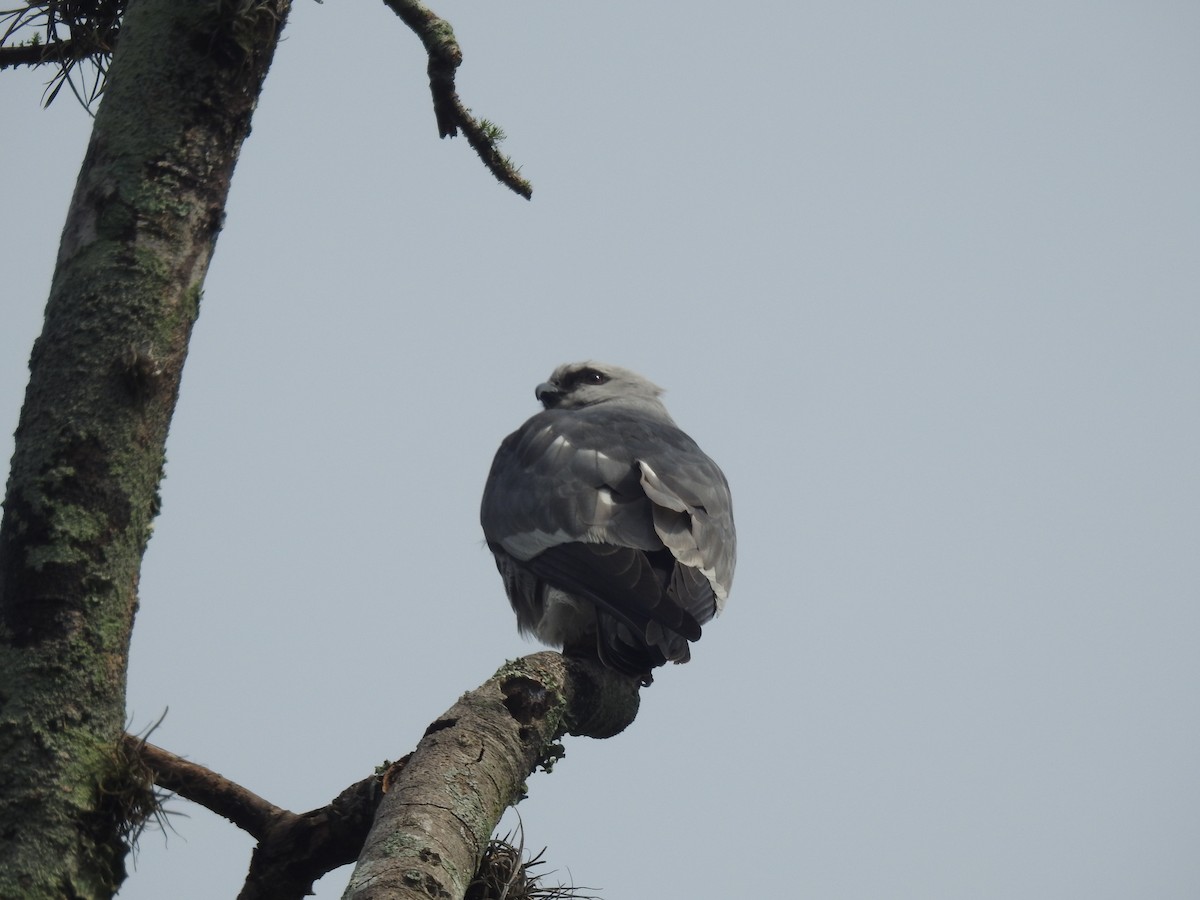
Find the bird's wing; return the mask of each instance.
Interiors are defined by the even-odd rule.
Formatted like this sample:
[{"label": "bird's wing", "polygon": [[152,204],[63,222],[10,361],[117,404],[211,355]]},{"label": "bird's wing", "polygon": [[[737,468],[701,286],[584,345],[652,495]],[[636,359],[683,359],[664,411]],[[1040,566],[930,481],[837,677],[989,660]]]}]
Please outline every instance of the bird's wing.
[{"label": "bird's wing", "polygon": [[606,543],[646,550],[660,549],[662,545],[657,535],[633,456],[619,438],[605,434],[603,422],[594,416],[550,410],[532,417],[523,427],[505,439],[497,453],[484,492],[480,518],[486,538],[523,563],[551,547],[573,542]]},{"label": "bird's wing", "polygon": [[[661,640],[662,628],[693,641],[700,637],[700,622],[713,617],[714,593],[704,578],[697,578],[673,564],[678,555],[664,539],[664,522],[674,543],[683,545],[676,534],[687,512],[660,509],[645,487],[647,479],[635,455],[666,439],[693,445],[675,426],[627,414],[551,410],[537,415],[504,441],[496,456],[485,490],[480,519],[490,546],[515,559],[516,566],[500,560],[515,607],[534,608],[535,597],[515,597],[512,588],[526,593],[537,587],[522,572],[591,601],[650,642]],[[655,480],[653,489],[663,495],[670,490]]]},{"label": "bird's wing", "polygon": [[[731,587],[736,561],[736,535],[733,519],[731,494],[723,472],[684,433],[678,432],[674,440],[646,449],[637,458],[641,486],[653,505],[653,524],[658,537],[682,565],[680,575],[694,587],[700,586],[697,574],[710,585],[716,601],[716,612],[723,608]],[[684,603],[703,621],[712,618]],[[681,589],[694,592],[681,584]]]}]

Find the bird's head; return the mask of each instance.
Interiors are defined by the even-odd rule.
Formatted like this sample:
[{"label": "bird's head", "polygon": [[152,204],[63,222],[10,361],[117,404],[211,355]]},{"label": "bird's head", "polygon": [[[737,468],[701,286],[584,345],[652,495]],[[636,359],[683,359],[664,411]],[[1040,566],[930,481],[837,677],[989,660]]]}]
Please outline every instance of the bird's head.
[{"label": "bird's head", "polygon": [[589,361],[564,364],[555,369],[548,381],[539,384],[535,390],[535,396],[546,409],[578,409],[604,403],[632,405],[661,410],[665,416],[665,409],[659,399],[662,389],[637,373],[618,366]]}]

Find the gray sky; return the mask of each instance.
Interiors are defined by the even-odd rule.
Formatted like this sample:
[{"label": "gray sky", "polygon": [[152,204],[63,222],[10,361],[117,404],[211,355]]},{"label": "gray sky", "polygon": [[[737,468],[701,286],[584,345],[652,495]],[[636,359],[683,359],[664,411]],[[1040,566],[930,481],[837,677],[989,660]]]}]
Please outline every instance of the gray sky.
[{"label": "gray sky", "polygon": [[[550,866],[611,898],[810,897],[825,900],[1195,899],[1200,893],[1200,403],[1200,6],[1187,2],[689,4],[445,3],[467,55],[459,80],[466,105],[502,125],[536,192],[530,204],[498,187],[462,141],[437,140],[420,44],[381,4],[299,0],[238,168],[171,432],[164,505],[147,557],[132,655],[128,718],[138,731],[171,709],[153,739],[298,812],[324,803],[381,761],[408,752],[431,720],[510,657],[526,653],[477,523],[478,499],[494,447],[536,409],[532,389],[559,362],[591,357],[630,366],[665,386],[671,413],[725,469],[733,488],[742,556],[730,603],[685,665],[660,674],[631,730],[607,742],[573,739],[553,776],[535,775],[520,809],[529,846],[547,846]],[[67,96],[39,111],[42,74],[0,74],[7,213],[0,222],[0,403],[7,460],[61,225],[91,123]],[[123,899],[233,897],[245,872],[251,840],[207,812],[177,800],[176,835],[147,834]],[[321,900],[340,896],[348,870],[318,884]]]}]

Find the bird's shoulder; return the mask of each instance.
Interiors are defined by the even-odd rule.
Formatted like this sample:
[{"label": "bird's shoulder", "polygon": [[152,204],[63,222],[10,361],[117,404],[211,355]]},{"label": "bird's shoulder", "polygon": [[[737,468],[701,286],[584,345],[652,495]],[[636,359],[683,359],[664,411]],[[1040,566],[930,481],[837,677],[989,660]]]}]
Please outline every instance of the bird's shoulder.
[{"label": "bird's shoulder", "polygon": [[652,416],[638,409],[604,405],[573,410],[549,409],[536,414],[505,439],[500,449],[526,464],[545,458],[548,450],[553,449],[563,453],[594,451],[633,466],[637,459],[656,458],[664,454],[687,454],[699,452],[696,443],[666,416]]}]

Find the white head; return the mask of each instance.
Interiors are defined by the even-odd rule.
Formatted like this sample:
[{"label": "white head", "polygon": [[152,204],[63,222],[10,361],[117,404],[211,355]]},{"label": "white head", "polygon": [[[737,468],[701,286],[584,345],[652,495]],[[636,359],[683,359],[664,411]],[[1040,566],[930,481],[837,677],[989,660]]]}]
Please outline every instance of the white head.
[{"label": "white head", "polygon": [[603,404],[611,404],[658,410],[665,416],[667,411],[659,399],[662,389],[642,376],[622,367],[591,361],[559,365],[547,381],[537,386],[534,394],[546,409],[572,410]]}]

